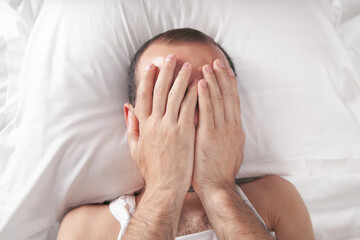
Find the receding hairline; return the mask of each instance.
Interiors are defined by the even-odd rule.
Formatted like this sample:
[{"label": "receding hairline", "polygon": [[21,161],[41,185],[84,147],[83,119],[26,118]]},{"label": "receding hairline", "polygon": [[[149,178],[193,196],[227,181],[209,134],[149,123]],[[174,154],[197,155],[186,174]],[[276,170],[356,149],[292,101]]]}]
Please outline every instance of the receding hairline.
[{"label": "receding hairline", "polygon": [[236,72],[234,64],[231,58],[222,46],[211,37],[208,35],[198,30],[189,28],[177,28],[159,34],[145,42],[137,51],[131,61],[128,71],[128,95],[130,103],[135,107],[136,100],[136,96],[138,81],[138,66],[144,52],[152,45],[157,43],[171,45],[178,45],[189,44],[193,43],[206,44],[214,46],[218,49],[224,54],[227,61],[234,72],[236,77]]}]

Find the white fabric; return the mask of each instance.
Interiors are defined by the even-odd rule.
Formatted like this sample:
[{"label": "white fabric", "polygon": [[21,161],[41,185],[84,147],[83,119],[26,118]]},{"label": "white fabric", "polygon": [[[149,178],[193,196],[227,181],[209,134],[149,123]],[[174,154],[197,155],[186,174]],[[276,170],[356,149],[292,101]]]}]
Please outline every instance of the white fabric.
[{"label": "white fabric", "polygon": [[129,223],[131,219],[135,212],[136,204],[134,195],[123,195],[118,198],[114,200],[109,204],[109,208],[114,217],[117,219],[120,224],[121,228],[118,236],[118,240],[122,239],[122,238]]},{"label": "white fabric", "polygon": [[[311,175],[323,180],[331,176],[359,175],[360,170],[360,101],[359,78],[360,60],[357,5],[340,8],[333,1],[295,0],[224,0],[178,1],[74,0],[14,1],[0,2],[0,239],[55,239],[60,220],[70,208],[87,203],[100,202],[141,189],[143,182],[135,164],[131,161],[127,147],[122,106],[127,100],[127,69],[131,57],[142,43],[158,33],[177,27],[193,27],[205,32],[220,42],[233,58],[238,71],[243,124],[246,137],[245,158],[238,177],[272,174],[309,177],[308,187],[313,190]],[[337,232],[353,238],[360,236],[358,222],[349,221],[352,217],[350,210],[340,217],[318,218],[318,211],[311,211],[317,239],[339,239],[325,234],[320,220],[329,225],[339,220],[350,223]],[[346,13],[347,19],[336,24],[330,16],[336,16],[338,10],[351,9],[352,13]],[[358,190],[360,185],[342,186],[346,190],[345,198],[352,198],[352,192]],[[346,201],[348,209],[357,210],[359,205]],[[324,191],[322,201],[326,202],[331,191]],[[323,11],[325,5],[329,11]]]},{"label": "white fabric", "polygon": [[315,233],[316,240],[360,240],[360,174],[351,175],[337,174],[336,175],[322,176],[289,176],[285,178],[295,185],[307,206],[311,217]]},{"label": "white fabric", "polygon": [[196,233],[191,234],[178,237],[174,238],[177,240],[218,240],[218,238],[214,230],[210,229],[211,230],[208,230]]},{"label": "white fabric", "polygon": [[[118,235],[118,240],[121,240],[131,219],[135,212],[136,207],[135,200],[135,196],[131,195],[123,195],[111,202],[109,205],[110,210],[113,215],[118,221],[120,223],[121,227],[120,231]],[[180,240],[217,240],[218,238],[214,230],[211,229],[204,231],[174,238]],[[239,186],[235,185],[237,193],[239,194],[246,204],[253,212],[258,219],[264,227],[271,235],[275,240],[276,238],[274,232],[270,232],[265,223],[261,217],[251,203],[245,194]]]},{"label": "white fabric", "polygon": [[[338,0],[342,15],[339,19],[337,30],[342,38],[349,54],[353,60],[354,64],[360,77],[360,1],[356,0]],[[360,80],[356,83],[360,86]]]}]

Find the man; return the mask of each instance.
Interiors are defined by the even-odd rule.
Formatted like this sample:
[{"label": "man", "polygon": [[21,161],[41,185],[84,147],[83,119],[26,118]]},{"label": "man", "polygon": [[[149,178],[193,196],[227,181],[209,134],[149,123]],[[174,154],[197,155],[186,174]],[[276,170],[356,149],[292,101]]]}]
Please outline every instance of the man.
[{"label": "man", "polygon": [[[135,197],[136,210],[128,225],[120,226],[107,205],[95,206],[83,206],[72,211],[63,219],[57,239],[117,239],[121,227],[124,233],[123,239],[172,239],[176,237],[206,231],[220,239],[273,239],[268,230],[274,231],[277,239],[314,239],[310,218],[302,199],[294,187],[288,182],[278,177],[270,176],[247,183],[236,185],[234,181],[243,159],[243,150],[245,137],[241,127],[240,114],[240,105],[233,65],[228,55],[213,39],[198,31],[191,29],[174,29],[159,35],[145,43],[135,56],[130,68],[129,96],[131,104],[125,104],[124,109],[128,131],[128,140],[132,158],[136,163],[145,181],[145,189]],[[245,200],[242,191],[246,194],[256,211]],[[187,192],[191,184],[195,192]],[[259,218],[263,220],[265,227],[260,223]]]}]

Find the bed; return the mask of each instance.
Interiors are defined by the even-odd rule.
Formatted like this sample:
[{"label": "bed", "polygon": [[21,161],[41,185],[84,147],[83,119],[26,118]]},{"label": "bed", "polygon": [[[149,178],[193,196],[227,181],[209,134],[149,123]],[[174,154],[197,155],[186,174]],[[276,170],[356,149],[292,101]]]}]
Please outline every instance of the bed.
[{"label": "bed", "polygon": [[211,36],[223,46],[233,59],[237,69],[243,126],[246,136],[244,161],[236,177],[251,177],[275,174],[286,178],[298,188],[309,210],[317,240],[360,240],[360,0],[206,0],[151,1],[139,0],[41,0],[17,1],[7,0],[0,3],[0,239],[55,239],[62,218],[71,209],[84,204],[101,203],[114,199],[121,194],[131,193],[143,187],[143,181],[135,164],[131,161],[127,145],[122,107],[127,100],[127,69],[134,53],[146,40],[168,29],[183,27],[196,28]]}]

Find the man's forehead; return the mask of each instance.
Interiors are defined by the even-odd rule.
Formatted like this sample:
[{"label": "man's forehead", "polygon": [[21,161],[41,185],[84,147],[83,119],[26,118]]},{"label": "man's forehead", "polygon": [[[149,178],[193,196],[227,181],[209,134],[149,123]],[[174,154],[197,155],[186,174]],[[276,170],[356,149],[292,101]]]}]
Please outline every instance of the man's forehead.
[{"label": "man's forehead", "polygon": [[168,54],[173,53],[177,56],[177,64],[176,73],[180,70],[183,63],[186,62],[190,62],[193,68],[194,72],[198,71],[198,76],[201,71],[201,67],[207,64],[213,65],[212,64],[214,60],[220,58],[225,62],[228,67],[229,65],[225,56],[221,50],[213,44],[207,43],[202,43],[192,42],[188,43],[180,43],[174,44],[158,43],[154,43],[149,46],[144,52],[139,60],[137,71],[142,72],[149,63],[153,63],[153,64],[161,69],[161,66],[165,59]]}]

